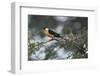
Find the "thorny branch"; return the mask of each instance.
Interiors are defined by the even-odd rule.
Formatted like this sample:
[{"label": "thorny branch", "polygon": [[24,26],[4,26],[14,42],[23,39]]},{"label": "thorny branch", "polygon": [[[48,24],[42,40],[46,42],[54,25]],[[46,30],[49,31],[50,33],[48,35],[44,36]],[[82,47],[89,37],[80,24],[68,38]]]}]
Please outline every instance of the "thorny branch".
[{"label": "thorny branch", "polygon": [[[42,48],[40,47],[45,46],[45,44],[54,40],[61,44],[62,46],[62,44],[66,46],[69,45],[71,46],[72,45],[76,47],[78,50],[79,48],[79,52],[84,55],[86,55],[87,49],[86,45],[85,41],[87,40],[84,40],[84,36],[87,36],[87,32],[85,32],[85,33],[81,35],[82,34],[78,35],[74,35],[73,33],[69,34],[67,34],[65,38],[65,35],[64,38],[53,38],[47,41],[43,42],[39,42],[36,44],[30,43],[30,41],[27,43],[29,43],[28,48],[29,51],[28,52],[30,56],[33,52],[32,50],[30,52],[30,49],[33,49],[39,50],[39,48]],[[79,45],[82,44],[81,46]],[[84,46],[85,44],[85,47],[82,46]],[[69,47],[65,48],[66,49]],[[82,42],[82,43],[81,44],[81,42]]]}]

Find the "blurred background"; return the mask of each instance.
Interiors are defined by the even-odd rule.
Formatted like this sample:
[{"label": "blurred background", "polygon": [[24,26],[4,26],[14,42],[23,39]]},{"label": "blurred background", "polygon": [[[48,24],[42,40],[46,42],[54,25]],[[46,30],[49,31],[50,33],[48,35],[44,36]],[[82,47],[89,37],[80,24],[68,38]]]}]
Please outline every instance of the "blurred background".
[{"label": "blurred background", "polygon": [[[32,61],[33,60],[46,60],[63,59],[73,59],[88,58],[88,17],[79,17],[63,16],[56,16],[34,15],[28,15],[28,60]],[[49,37],[48,37],[44,34],[42,30],[44,26],[46,26],[52,30],[58,33],[66,39],[66,41],[60,41],[62,40],[58,41],[54,40],[46,43],[43,43],[49,40]]]}]

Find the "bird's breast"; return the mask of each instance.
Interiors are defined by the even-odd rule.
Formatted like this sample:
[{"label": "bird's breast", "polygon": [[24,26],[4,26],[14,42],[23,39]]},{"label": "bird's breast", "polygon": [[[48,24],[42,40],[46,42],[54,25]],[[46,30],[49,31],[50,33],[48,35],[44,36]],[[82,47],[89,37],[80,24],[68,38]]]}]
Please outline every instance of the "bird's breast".
[{"label": "bird's breast", "polygon": [[54,36],[51,34],[46,30],[44,30],[44,32],[47,36],[52,37]]}]

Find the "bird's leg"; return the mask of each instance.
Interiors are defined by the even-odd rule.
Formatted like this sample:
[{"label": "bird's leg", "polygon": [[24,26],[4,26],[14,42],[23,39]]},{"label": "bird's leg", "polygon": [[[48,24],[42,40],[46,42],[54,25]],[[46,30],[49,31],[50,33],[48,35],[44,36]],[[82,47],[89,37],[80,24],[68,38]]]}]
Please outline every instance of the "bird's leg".
[{"label": "bird's leg", "polygon": [[53,38],[52,38],[47,41],[51,41],[55,39]]}]

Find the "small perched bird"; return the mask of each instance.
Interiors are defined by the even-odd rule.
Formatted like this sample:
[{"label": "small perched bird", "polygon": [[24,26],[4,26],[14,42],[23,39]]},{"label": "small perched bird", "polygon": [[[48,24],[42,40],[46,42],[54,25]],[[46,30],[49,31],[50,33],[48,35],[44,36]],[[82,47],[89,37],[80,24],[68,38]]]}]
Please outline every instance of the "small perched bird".
[{"label": "small perched bird", "polygon": [[61,35],[51,30],[47,27],[45,26],[43,29],[43,31],[47,36],[52,38],[57,37],[58,38],[62,38],[62,36],[59,36]]}]

